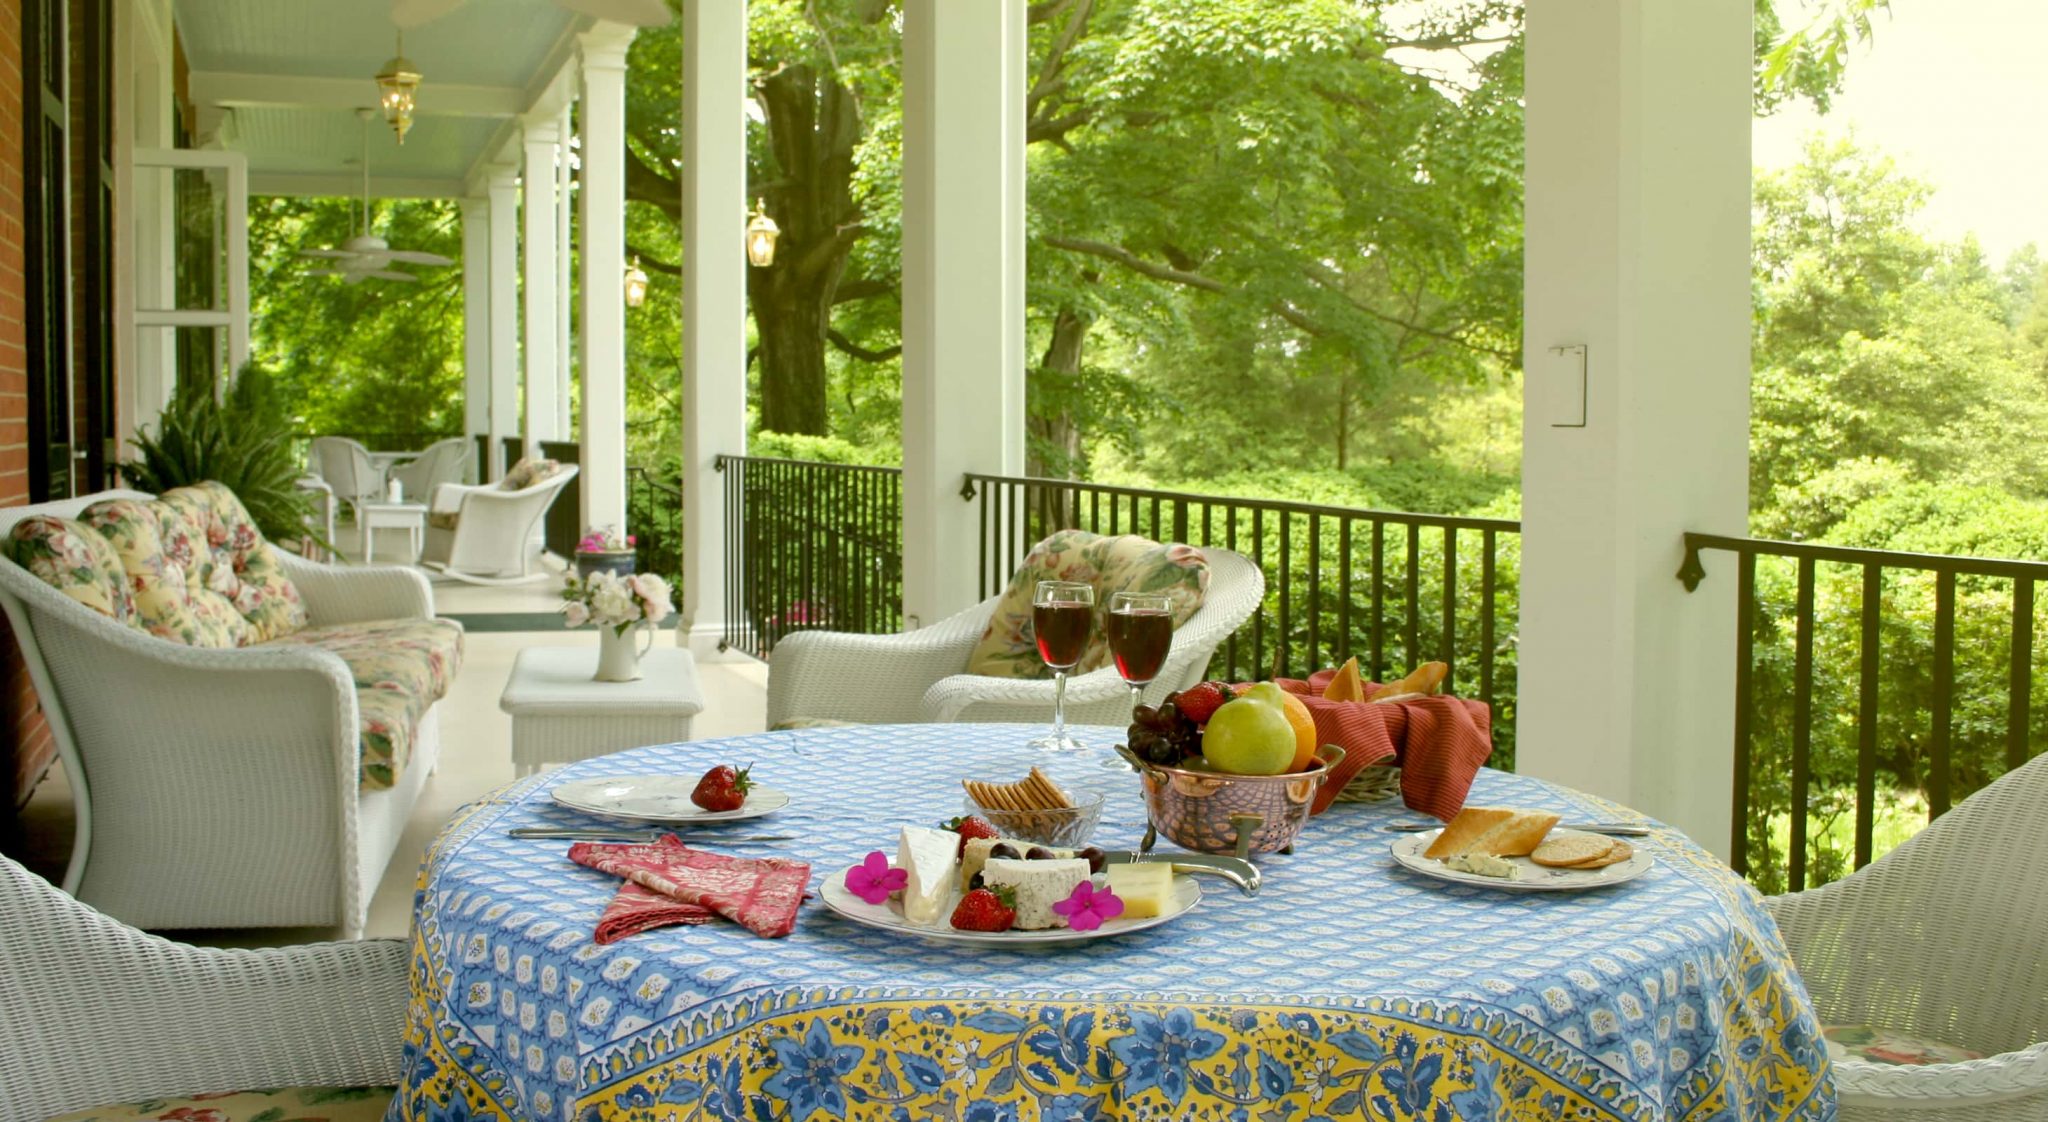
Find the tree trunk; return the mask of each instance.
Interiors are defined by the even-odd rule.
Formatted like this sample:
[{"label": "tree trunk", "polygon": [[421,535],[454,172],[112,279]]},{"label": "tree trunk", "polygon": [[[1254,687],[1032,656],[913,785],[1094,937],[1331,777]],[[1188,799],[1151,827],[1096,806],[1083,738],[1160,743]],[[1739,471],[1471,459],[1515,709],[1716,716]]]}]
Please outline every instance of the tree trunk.
[{"label": "tree trunk", "polygon": [[785,66],[758,82],[755,96],[763,112],[773,166],[756,179],[769,181],[757,190],[780,229],[773,265],[749,268],[748,291],[759,338],[761,427],[768,431],[820,435],[828,434],[826,346],[830,312],[849,252],[862,233],[860,210],[851,193],[855,149],[861,131],[857,105],[851,93],[830,74],[809,66]]},{"label": "tree trunk", "polygon": [[1094,318],[1069,307],[1062,307],[1056,316],[1047,349],[1034,379],[1041,393],[1041,406],[1027,410],[1027,474],[1038,477],[1077,479],[1086,462],[1080,432],[1070,403],[1079,392],[1085,338]]}]

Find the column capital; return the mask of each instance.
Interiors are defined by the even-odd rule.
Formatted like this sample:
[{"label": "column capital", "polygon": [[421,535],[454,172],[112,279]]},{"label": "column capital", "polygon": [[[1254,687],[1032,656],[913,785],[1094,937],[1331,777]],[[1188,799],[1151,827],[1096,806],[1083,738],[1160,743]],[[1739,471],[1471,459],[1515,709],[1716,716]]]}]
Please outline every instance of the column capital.
[{"label": "column capital", "polygon": [[562,141],[562,116],[558,111],[544,114],[531,114],[520,118],[522,145],[531,146],[538,144],[557,145]]},{"label": "column capital", "polygon": [[577,34],[579,58],[586,73],[594,69],[624,71],[627,51],[638,30],[635,26],[600,20],[590,30]]},{"label": "column capital", "polygon": [[484,168],[484,182],[488,191],[493,192],[514,190],[519,186],[520,168],[516,163],[493,163]]}]

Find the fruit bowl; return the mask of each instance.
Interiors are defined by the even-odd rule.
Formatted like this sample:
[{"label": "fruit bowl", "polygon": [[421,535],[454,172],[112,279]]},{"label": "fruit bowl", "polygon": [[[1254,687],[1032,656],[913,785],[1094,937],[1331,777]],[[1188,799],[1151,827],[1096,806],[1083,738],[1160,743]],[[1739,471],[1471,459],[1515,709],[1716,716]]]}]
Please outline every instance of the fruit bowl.
[{"label": "fruit bowl", "polygon": [[1310,814],[1318,791],[1344,753],[1341,748],[1328,744],[1319,749],[1314,762],[1302,771],[1270,775],[1242,775],[1148,763],[1127,755],[1139,768],[1150,819],[1142,849],[1150,850],[1159,833],[1192,852],[1245,855],[1291,851]]},{"label": "fruit bowl", "polygon": [[1096,829],[1104,806],[1105,796],[1098,792],[1072,794],[1079,805],[1068,808],[1030,809],[1006,809],[982,806],[970,796],[964,800],[965,813],[983,817],[1004,836],[1061,848],[1078,848],[1086,845]]}]

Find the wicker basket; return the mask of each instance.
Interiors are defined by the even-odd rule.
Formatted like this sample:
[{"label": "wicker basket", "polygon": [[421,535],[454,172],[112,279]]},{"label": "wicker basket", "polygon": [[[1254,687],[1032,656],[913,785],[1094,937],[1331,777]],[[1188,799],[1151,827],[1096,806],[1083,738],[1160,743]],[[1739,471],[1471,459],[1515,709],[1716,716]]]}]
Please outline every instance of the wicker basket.
[{"label": "wicker basket", "polygon": [[1359,803],[1377,802],[1399,796],[1401,773],[1399,767],[1388,764],[1372,764],[1364,767],[1335,796],[1334,802]]}]

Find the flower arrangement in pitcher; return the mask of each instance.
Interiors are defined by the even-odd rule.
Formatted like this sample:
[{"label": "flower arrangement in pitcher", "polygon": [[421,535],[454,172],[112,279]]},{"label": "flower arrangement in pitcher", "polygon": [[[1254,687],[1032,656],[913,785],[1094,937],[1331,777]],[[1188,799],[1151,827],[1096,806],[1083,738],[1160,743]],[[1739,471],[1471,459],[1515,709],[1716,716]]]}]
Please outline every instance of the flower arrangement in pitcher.
[{"label": "flower arrangement in pitcher", "polygon": [[634,627],[656,625],[673,612],[670,586],[661,576],[643,573],[623,576],[601,570],[586,577],[568,576],[563,590],[565,626],[575,628],[589,624],[608,629],[621,636]]},{"label": "flower arrangement in pitcher", "polygon": [[622,534],[616,525],[607,524],[601,527],[592,527],[587,529],[575,549],[580,553],[617,553],[631,551],[637,544],[637,536]]}]

